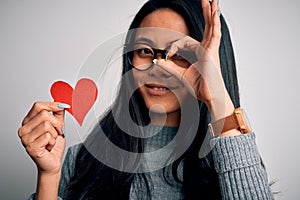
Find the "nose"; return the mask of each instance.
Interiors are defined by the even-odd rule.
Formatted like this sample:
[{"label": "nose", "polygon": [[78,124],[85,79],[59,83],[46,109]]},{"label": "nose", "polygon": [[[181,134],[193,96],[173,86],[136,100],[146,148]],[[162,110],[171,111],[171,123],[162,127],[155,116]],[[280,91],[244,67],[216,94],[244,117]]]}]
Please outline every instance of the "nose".
[{"label": "nose", "polygon": [[149,70],[148,73],[149,71],[149,76],[160,78],[168,78],[172,76],[170,73],[163,69],[163,66],[159,65],[156,64],[158,59],[165,59],[166,53],[165,55],[165,51],[164,53],[160,53],[156,54],[155,59],[154,57],[153,62],[152,66],[153,65]]}]

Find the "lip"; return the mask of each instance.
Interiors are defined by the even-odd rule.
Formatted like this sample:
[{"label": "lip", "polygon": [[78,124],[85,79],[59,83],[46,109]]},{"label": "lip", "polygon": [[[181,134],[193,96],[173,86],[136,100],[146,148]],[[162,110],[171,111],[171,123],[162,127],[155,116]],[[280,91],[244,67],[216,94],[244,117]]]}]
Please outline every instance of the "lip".
[{"label": "lip", "polygon": [[164,95],[169,93],[173,90],[177,89],[179,87],[171,87],[159,84],[153,83],[148,83],[144,84],[144,85],[149,94],[159,96]]}]

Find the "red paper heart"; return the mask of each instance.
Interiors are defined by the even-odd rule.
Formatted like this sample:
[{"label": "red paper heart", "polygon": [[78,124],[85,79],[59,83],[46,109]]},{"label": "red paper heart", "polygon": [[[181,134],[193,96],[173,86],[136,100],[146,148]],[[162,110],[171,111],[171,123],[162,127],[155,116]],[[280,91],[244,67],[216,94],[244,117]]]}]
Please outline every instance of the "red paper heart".
[{"label": "red paper heart", "polygon": [[94,104],[97,98],[98,92],[97,86],[96,85],[92,80],[85,78],[78,80],[74,90],[73,89],[69,84],[63,81],[58,81],[52,84],[50,91],[53,98],[55,102],[59,102],[68,104],[72,107],[70,109],[66,109],[77,121],[80,125],[81,127],[83,122],[86,115]]}]

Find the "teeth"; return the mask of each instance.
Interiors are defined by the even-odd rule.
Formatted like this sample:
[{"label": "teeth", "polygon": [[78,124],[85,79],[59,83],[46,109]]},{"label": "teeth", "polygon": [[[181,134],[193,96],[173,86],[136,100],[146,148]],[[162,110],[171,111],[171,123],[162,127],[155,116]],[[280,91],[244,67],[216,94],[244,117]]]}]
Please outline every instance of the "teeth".
[{"label": "teeth", "polygon": [[166,90],[168,89],[166,88],[159,88],[155,87],[152,89],[157,90],[161,90],[159,91]]}]

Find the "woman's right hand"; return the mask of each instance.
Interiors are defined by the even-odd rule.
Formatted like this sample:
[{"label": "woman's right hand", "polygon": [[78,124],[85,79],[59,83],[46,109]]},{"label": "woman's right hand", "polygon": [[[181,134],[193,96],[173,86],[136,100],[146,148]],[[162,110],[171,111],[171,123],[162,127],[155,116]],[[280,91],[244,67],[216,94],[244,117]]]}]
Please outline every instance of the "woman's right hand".
[{"label": "woman's right hand", "polygon": [[55,174],[60,173],[62,162],[62,157],[65,147],[65,143],[66,143],[63,132],[64,124],[64,108],[68,108],[68,105],[55,102],[36,102],[23,120],[22,125],[18,130],[18,134],[27,152],[36,164],[40,174]]}]

